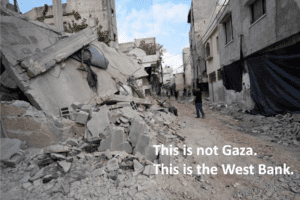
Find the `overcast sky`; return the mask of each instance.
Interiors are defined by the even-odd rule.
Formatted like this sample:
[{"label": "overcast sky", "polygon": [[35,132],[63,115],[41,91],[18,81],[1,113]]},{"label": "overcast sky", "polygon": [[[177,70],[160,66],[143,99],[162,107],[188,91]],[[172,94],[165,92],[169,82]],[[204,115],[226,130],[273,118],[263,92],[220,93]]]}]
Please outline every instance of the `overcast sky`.
[{"label": "overcast sky", "polygon": [[[175,69],[182,65],[182,49],[185,47],[189,47],[189,39],[188,34],[190,26],[187,22],[187,16],[191,4],[191,0],[115,0],[117,19],[118,35],[120,43],[133,41],[134,38],[155,37],[157,42],[163,45],[167,52],[164,57],[164,65],[169,65],[174,69]],[[18,2],[21,12],[24,13],[35,7],[43,6],[45,4],[52,5],[52,0],[18,0]],[[182,67],[176,71],[178,72],[182,72]],[[66,3],[66,0],[62,0],[62,3]],[[13,0],[9,1],[13,4]]]}]

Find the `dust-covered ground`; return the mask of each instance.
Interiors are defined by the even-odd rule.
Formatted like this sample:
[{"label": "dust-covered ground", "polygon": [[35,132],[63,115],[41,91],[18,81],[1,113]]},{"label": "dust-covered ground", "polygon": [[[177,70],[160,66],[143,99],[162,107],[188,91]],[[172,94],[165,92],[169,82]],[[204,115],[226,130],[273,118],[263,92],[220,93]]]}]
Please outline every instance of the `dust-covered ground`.
[{"label": "dust-covered ground", "polygon": [[[28,166],[24,163],[16,168],[2,168],[1,173],[1,199],[76,199],[84,200],[97,199],[111,199],[116,200],[129,199],[144,200],[165,199],[214,199],[218,200],[237,199],[300,199],[299,147],[290,145],[286,146],[280,143],[271,143],[270,136],[238,131],[235,127],[243,125],[243,129],[251,130],[251,126],[245,127],[247,120],[242,122],[230,116],[209,109],[210,104],[204,104],[205,119],[196,118],[195,108],[191,103],[175,101],[171,99],[170,103],[178,109],[179,123],[186,122],[187,126],[177,131],[179,135],[184,136],[185,141],[173,144],[173,148],[180,147],[179,155],[172,155],[172,175],[168,167],[168,174],[163,170],[164,174],[152,175],[147,176],[143,173],[137,175],[131,170],[119,170],[118,174],[109,173],[105,176],[93,177],[95,171],[100,174],[101,168],[94,170],[90,163],[82,159],[74,159],[70,172],[61,178],[44,183],[37,181],[29,184],[25,179]],[[294,173],[290,175],[283,174],[272,175],[272,170],[267,174],[258,174],[258,165],[269,167],[289,167],[289,171]],[[210,171],[197,170],[198,165],[202,167],[204,165],[210,168],[215,168],[214,174]],[[228,166],[238,169],[231,174],[223,172],[223,168]],[[108,161],[99,161],[101,158],[87,159],[98,164],[106,165]],[[192,150],[192,155],[183,155],[184,145]],[[29,148],[27,158],[38,153],[40,149],[33,150]],[[231,145],[226,149],[231,151],[231,155],[224,155],[222,150],[225,145]],[[206,150],[205,155],[197,154],[197,147]],[[216,146],[218,155],[213,155],[210,149]],[[184,167],[192,167],[191,171],[184,172]],[[178,167],[179,173],[175,174],[174,167]],[[51,173],[52,168],[48,165],[47,170]],[[249,173],[252,165],[254,174]],[[90,153],[83,156],[90,157]]]},{"label": "dust-covered ground", "polygon": [[[300,164],[299,153],[300,148],[296,147],[287,147],[269,142],[267,136],[262,137],[258,135],[253,135],[238,131],[227,126],[224,124],[235,124],[240,123],[232,117],[209,110],[207,104],[204,105],[205,119],[196,118],[194,106],[190,103],[180,103],[172,101],[173,105],[177,107],[180,120],[187,122],[187,127],[179,131],[186,138],[184,142],[187,147],[192,147],[194,153],[186,157],[182,156],[183,152],[178,156],[174,158],[180,171],[178,175],[162,175],[157,177],[158,187],[163,189],[169,199],[270,199],[300,199],[300,179],[299,168]],[[294,175],[277,175],[258,175],[258,165],[263,165],[267,167],[283,166],[285,164]],[[222,165],[246,167],[252,165],[254,168],[254,175],[246,174],[237,175],[236,170],[232,175],[223,173]],[[253,148],[253,155],[223,155],[222,148],[226,145],[231,145],[231,151],[235,147],[239,148],[239,154],[252,154],[248,147]],[[204,148],[218,146],[218,155],[197,155],[197,147]],[[199,175],[196,166],[203,165],[211,167],[217,167],[217,174],[215,175],[205,173]],[[182,170],[184,165],[193,167],[193,175],[184,174]],[[247,149],[243,152],[242,147]],[[245,173],[247,171],[240,171]]]}]

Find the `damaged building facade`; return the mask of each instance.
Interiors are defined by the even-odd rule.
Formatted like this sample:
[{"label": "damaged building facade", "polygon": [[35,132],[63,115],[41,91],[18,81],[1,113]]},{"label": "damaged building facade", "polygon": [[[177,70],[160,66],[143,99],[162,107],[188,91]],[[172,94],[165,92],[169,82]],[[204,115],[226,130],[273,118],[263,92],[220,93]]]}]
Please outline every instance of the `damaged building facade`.
[{"label": "damaged building facade", "polygon": [[[116,180],[120,171],[125,174],[130,170],[135,177],[141,174],[148,176],[156,175],[153,163],[168,165],[176,163],[171,155],[156,154],[153,145],[163,144],[167,146],[175,143],[182,149],[185,138],[176,131],[186,126],[186,122],[180,123],[177,117],[177,109],[168,102],[158,100],[151,97],[145,97],[139,84],[149,77],[147,70],[155,63],[143,58],[146,53],[136,48],[131,50],[127,55],[97,40],[98,36],[96,28],[88,27],[74,34],[65,34],[52,25],[30,19],[26,16],[8,9],[1,4],[1,85],[7,89],[7,94],[1,93],[1,148],[0,163],[7,168],[24,168],[22,176],[17,187],[27,193],[27,198],[50,199],[54,196],[67,196],[71,198],[75,196],[79,199],[85,198],[84,194],[69,191],[73,184],[73,178],[80,180],[87,178],[85,169],[90,161],[94,163],[88,171],[92,178],[100,177],[108,180]],[[3,199],[13,195],[15,199],[20,199],[23,193],[8,191]],[[36,194],[31,190],[42,185],[48,188]],[[111,196],[117,196],[111,190],[116,190],[115,184],[109,187]],[[7,96],[14,88],[18,90],[15,95]],[[125,185],[130,181],[122,181],[126,176],[118,183]],[[128,193],[133,198],[136,192]],[[6,176],[11,170],[6,170]],[[127,192],[122,197],[128,197]]]},{"label": "damaged building facade", "polygon": [[202,83],[203,88],[207,91],[208,89],[208,85],[207,72],[205,64],[205,52],[203,48],[201,38],[202,38],[206,28],[208,26],[210,17],[213,12],[217,2],[217,0],[192,0],[191,6],[190,10],[188,14],[188,23],[190,23],[189,41],[190,47],[191,61],[193,77],[193,87],[195,87],[197,83]]},{"label": "damaged building facade", "polygon": [[[147,73],[148,73],[148,77],[146,77],[137,82],[138,86],[142,87],[143,93],[144,95],[159,94],[160,90],[161,82],[161,77],[159,72],[160,66],[161,68],[160,61],[160,48],[159,50],[160,45],[156,42],[156,38],[154,37],[150,37],[148,38],[143,38],[135,39],[134,42],[122,43],[119,44],[120,49],[119,50],[127,55],[136,61],[137,63],[142,65]],[[151,45],[157,48],[156,49],[156,50],[150,54],[141,48],[139,48],[142,41],[144,41],[146,45]]]},{"label": "damaged building facade", "polygon": [[250,0],[228,0],[215,6],[217,12],[210,18],[210,22],[204,32],[204,36],[201,40],[199,49],[204,49],[208,77],[209,81],[209,95],[212,101],[223,101],[229,103],[238,103],[243,109],[248,110],[255,114],[272,115],[288,112],[299,112],[299,78],[295,74],[300,73],[296,65],[299,61],[299,53],[295,50],[299,48],[300,34],[300,26],[297,20],[300,16],[300,0],[294,0],[282,1]]},{"label": "damaged building facade", "polygon": [[192,63],[191,59],[190,48],[189,49],[188,47],[183,49],[183,54],[182,58],[183,62],[184,80],[184,88],[188,90],[191,90],[193,85],[193,74],[192,67],[191,63]]},{"label": "damaged building facade", "polygon": [[[68,23],[72,26],[72,22],[79,24],[85,19],[87,24],[92,27],[98,25],[96,24],[103,26],[102,30],[106,31],[110,31],[110,39],[112,40],[109,45],[117,49],[119,48],[118,43],[118,35],[116,13],[115,0],[102,0],[104,1],[91,0],[87,1],[83,0],[67,0],[67,3],[62,4],[63,20],[63,26],[69,27]],[[52,5],[47,6],[47,10],[46,14],[44,18],[44,22],[51,25],[56,25],[54,17],[55,17],[55,11]],[[37,7],[25,13],[30,19],[34,20],[39,18],[43,16],[43,14],[45,7]],[[56,2],[57,0],[52,1]]]}]

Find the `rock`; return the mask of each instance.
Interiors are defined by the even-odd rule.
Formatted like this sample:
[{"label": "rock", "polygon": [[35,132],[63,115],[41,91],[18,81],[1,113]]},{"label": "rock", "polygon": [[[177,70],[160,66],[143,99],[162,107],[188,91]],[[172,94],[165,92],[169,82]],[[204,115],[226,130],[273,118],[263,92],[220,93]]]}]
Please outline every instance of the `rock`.
[{"label": "rock", "polygon": [[120,121],[124,123],[128,123],[130,120],[127,118],[122,116],[122,117],[119,118]]},{"label": "rock", "polygon": [[300,114],[293,114],[292,119],[291,117],[292,121],[293,122],[300,122]]},{"label": "rock", "polygon": [[111,171],[107,174],[107,178],[109,179],[116,180],[118,176],[118,171]]},{"label": "rock", "polygon": [[59,167],[60,167],[62,171],[66,173],[70,170],[72,163],[64,161],[60,161],[58,162],[57,162]]},{"label": "rock", "polygon": [[69,152],[70,150],[67,146],[57,145],[53,145],[51,146],[45,147],[44,149],[44,153],[56,153]]},{"label": "rock", "polygon": [[177,137],[172,135],[166,134],[159,132],[157,138],[157,140],[161,143],[166,145],[171,143],[173,140],[177,138]]},{"label": "rock", "polygon": [[52,153],[51,152],[50,157],[54,160],[66,160],[66,157],[60,154]]},{"label": "rock", "polygon": [[105,174],[105,170],[104,172],[105,168],[106,167],[101,167],[103,168],[95,169],[92,173],[93,177],[101,176],[101,175]]},{"label": "rock", "polygon": [[32,183],[34,181],[45,176],[47,174],[44,174],[44,172],[45,168],[43,168],[37,172],[34,176],[29,179]]},{"label": "rock", "polygon": [[138,141],[140,134],[145,133],[143,132],[147,133],[148,131],[147,124],[146,126],[145,122],[137,121],[139,120],[134,120],[132,123],[132,124],[130,128],[129,137],[128,139],[131,143],[133,148],[134,147],[135,147]]},{"label": "rock", "polygon": [[87,113],[83,111],[80,111],[76,113],[76,122],[80,124],[86,124],[87,121],[89,116],[89,113]]},{"label": "rock", "polygon": [[134,177],[129,178],[126,182],[125,180],[124,185],[126,187],[130,187],[135,184],[136,181]]},{"label": "rock", "polygon": [[39,172],[40,168],[39,169],[38,165],[31,165],[28,167],[33,167],[33,168],[30,173],[31,178],[33,176],[38,172]]},{"label": "rock", "polygon": [[109,194],[113,195],[111,196],[116,196],[118,193],[115,188],[110,188],[109,190]]},{"label": "rock", "polygon": [[68,162],[73,162],[73,157],[67,157],[66,160]]},{"label": "rock", "polygon": [[124,151],[128,153],[132,153],[132,148],[128,142],[124,140],[124,129],[119,127],[113,129],[111,134],[104,140],[101,141],[100,146],[98,149],[98,151],[103,151],[108,149],[112,151]]},{"label": "rock", "polygon": [[159,164],[163,164],[167,166],[169,166],[171,163],[171,159],[170,155],[161,155],[160,153],[159,158]]},{"label": "rock", "polygon": [[34,188],[36,188],[42,185],[42,179],[38,179],[33,182]]},{"label": "rock", "polygon": [[128,192],[128,195],[132,198],[134,198],[135,194],[136,196],[137,190],[136,188],[132,188],[134,189],[130,189]]},{"label": "rock", "polygon": [[17,139],[1,138],[0,145],[1,143],[0,161],[5,160],[9,160],[13,155],[14,154],[20,151],[22,142],[21,141]]},{"label": "rock", "polygon": [[136,160],[133,160],[134,164],[134,170],[137,174],[141,173],[144,169],[144,166]]},{"label": "rock", "polygon": [[147,165],[144,170],[143,173],[143,174],[148,176],[155,175],[156,174],[155,169],[155,167],[150,165]]},{"label": "rock", "polygon": [[27,183],[23,183],[22,187],[27,190],[28,188],[32,186],[33,185],[29,182],[25,182]]},{"label": "rock", "polygon": [[92,106],[90,105],[84,105],[81,107],[81,111],[83,111],[90,114],[92,110]]},{"label": "rock", "polygon": [[1,138],[0,144],[1,142],[0,157],[0,161],[6,165],[10,167],[14,167],[19,163],[25,158],[25,151],[24,153],[21,149],[22,142],[21,141],[17,139]]},{"label": "rock", "polygon": [[78,144],[78,140],[74,138],[69,138],[65,141],[66,143],[67,144],[73,146],[77,146]]},{"label": "rock", "polygon": [[73,109],[73,110],[80,109],[81,109],[81,108],[84,104],[83,103],[75,102],[76,103],[72,103],[71,106]]},{"label": "rock", "polygon": [[150,135],[145,134],[141,134],[139,137],[136,147],[134,150],[134,154],[138,152],[139,152],[143,155],[146,156],[146,148],[150,145],[151,137]]},{"label": "rock", "polygon": [[108,148],[105,152],[105,156],[108,157],[106,158],[110,160],[112,157],[111,152]]},{"label": "rock", "polygon": [[110,171],[114,171],[119,169],[118,160],[115,158],[114,158],[110,160],[109,161],[107,164],[107,169]]},{"label": "rock", "polygon": [[83,153],[81,153],[75,156],[79,159],[84,159],[85,157]]},{"label": "rock", "polygon": [[145,148],[145,155],[146,159],[151,161],[152,162],[157,159],[157,154],[156,156],[155,148],[151,146],[149,146]]},{"label": "rock", "polygon": [[125,108],[121,108],[120,110],[126,118],[131,119],[138,118],[139,116],[138,112],[137,112],[131,108],[129,107],[123,107]]},{"label": "rock", "polygon": [[44,184],[49,182],[53,179],[56,178],[58,177],[56,177],[51,174],[44,176],[42,180],[42,181]]},{"label": "rock", "polygon": [[106,138],[109,133],[110,129],[109,125],[110,123],[109,117],[108,116],[109,110],[107,106],[105,105],[101,107],[99,112],[93,112],[93,116],[91,120],[87,123],[87,127],[91,134],[91,141],[98,140]]}]

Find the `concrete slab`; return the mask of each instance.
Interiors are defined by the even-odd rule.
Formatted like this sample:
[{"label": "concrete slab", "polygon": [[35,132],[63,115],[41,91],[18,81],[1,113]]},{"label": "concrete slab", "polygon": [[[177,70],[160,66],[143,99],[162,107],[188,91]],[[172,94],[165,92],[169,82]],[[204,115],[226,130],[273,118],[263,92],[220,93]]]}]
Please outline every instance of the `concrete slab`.
[{"label": "concrete slab", "polygon": [[91,133],[92,135],[91,140],[102,139],[107,137],[110,131],[110,126],[109,128],[110,123],[109,116],[108,118],[109,108],[105,105],[101,107],[100,106],[100,111],[96,112],[93,112],[93,116],[91,120],[87,123],[87,127]]},{"label": "concrete slab", "polygon": [[129,140],[131,143],[133,147],[135,147],[138,141],[140,134],[142,134],[142,133],[147,131],[148,130],[146,126],[145,122],[140,121],[136,120],[135,119],[132,123],[132,124],[130,128],[129,136]]},{"label": "concrete slab", "polygon": [[150,135],[143,134],[142,133],[139,137],[137,144],[134,150],[134,154],[138,152],[139,152],[143,155],[146,156],[146,149],[150,144],[151,139]]}]

